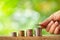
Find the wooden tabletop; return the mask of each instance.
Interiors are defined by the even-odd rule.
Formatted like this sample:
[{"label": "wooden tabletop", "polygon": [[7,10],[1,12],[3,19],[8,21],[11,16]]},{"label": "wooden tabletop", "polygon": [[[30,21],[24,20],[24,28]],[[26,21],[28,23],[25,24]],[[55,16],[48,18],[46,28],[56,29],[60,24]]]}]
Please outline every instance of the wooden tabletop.
[{"label": "wooden tabletop", "polygon": [[0,40],[60,40],[60,36],[41,36],[39,37],[0,37]]}]

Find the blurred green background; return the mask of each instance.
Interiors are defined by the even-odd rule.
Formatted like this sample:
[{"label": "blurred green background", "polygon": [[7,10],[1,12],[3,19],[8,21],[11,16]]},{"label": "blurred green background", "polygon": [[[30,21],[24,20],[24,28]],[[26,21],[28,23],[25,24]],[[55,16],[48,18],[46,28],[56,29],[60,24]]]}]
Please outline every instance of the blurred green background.
[{"label": "blurred green background", "polygon": [[[3,36],[10,35],[10,33],[15,31],[18,32],[20,30],[24,30],[37,28],[39,26],[35,25],[40,23],[49,16],[56,11],[60,10],[60,0],[0,0],[0,35]],[[50,34],[48,33],[44,30],[43,29],[42,34],[45,35]]]}]

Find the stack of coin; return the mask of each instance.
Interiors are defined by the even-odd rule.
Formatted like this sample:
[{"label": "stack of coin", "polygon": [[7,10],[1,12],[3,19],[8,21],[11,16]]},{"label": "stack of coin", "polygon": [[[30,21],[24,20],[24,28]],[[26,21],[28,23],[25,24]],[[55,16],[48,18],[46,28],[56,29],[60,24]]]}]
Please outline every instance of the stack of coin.
[{"label": "stack of coin", "polygon": [[13,37],[17,37],[17,33],[15,32],[13,32],[12,35]]},{"label": "stack of coin", "polygon": [[[34,31],[34,35],[33,35],[33,29],[29,29],[25,32],[24,30],[20,30],[18,34],[19,37],[24,36],[22,37],[26,36],[34,36],[35,35],[36,36],[42,36],[42,28],[38,27],[40,28],[36,28]],[[13,32],[13,37],[17,37],[17,33],[15,32]]]},{"label": "stack of coin", "polygon": [[33,30],[32,29],[28,29],[26,32],[26,36],[33,36]]},{"label": "stack of coin", "polygon": [[18,34],[18,36],[25,36],[25,32],[22,30],[20,30]]},{"label": "stack of coin", "polygon": [[35,31],[35,36],[42,36],[42,28],[38,27],[40,28],[36,28]]}]

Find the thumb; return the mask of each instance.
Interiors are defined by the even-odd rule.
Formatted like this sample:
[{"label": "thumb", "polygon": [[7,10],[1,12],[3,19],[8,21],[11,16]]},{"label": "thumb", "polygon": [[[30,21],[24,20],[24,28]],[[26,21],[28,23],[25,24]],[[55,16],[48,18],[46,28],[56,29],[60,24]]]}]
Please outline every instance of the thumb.
[{"label": "thumb", "polygon": [[40,26],[43,28],[47,28],[45,27],[49,24],[48,23],[54,18],[51,16],[49,17],[40,24]]}]

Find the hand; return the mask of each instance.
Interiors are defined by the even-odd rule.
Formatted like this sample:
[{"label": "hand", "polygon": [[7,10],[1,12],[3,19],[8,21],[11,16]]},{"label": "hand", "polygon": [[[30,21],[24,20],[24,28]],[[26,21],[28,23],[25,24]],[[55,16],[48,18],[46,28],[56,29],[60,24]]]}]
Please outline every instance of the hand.
[{"label": "hand", "polygon": [[58,34],[60,30],[60,10],[54,13],[44,21],[40,24],[44,29],[45,27],[47,31],[51,33]]}]

